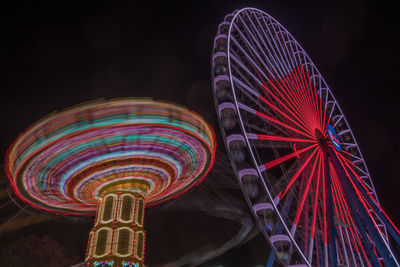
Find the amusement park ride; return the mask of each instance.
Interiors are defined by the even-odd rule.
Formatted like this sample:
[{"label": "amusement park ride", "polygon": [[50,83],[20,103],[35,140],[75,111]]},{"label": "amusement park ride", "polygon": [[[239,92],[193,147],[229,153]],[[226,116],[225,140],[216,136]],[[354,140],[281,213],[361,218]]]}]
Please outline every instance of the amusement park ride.
[{"label": "amusement park ride", "polygon": [[[272,266],[275,260],[286,266],[399,266],[400,233],[381,207],[370,175],[360,150],[347,121],[330,89],[307,54],[287,30],[273,18],[264,12],[253,8],[244,8],[226,16],[215,35],[212,58],[212,80],[215,104],[225,145],[238,182],[261,232],[272,249],[266,266]],[[11,146],[6,156],[5,169],[15,194],[35,208],[63,214],[96,215],[95,223],[90,233],[86,257],[87,266],[144,266],[145,233],[144,226],[144,208],[175,198],[202,181],[214,164],[216,145],[213,130],[199,115],[183,107],[169,103],[144,99],[120,99],[82,104],[48,116],[34,124],[21,134]]]},{"label": "amusement park ride", "polygon": [[[277,260],[286,266],[399,266],[399,256],[395,250],[400,244],[400,232],[381,208],[367,166],[347,121],[330,89],[309,57],[288,31],[276,20],[264,12],[253,8],[244,8],[226,16],[224,21],[219,25],[214,41],[212,60],[212,78],[215,102],[226,147],[239,183],[261,231],[273,249]],[[271,253],[267,266],[273,265],[274,257]]]},{"label": "amusement park ride", "polygon": [[169,199],[177,197],[203,179],[214,163],[215,139],[213,130],[199,115],[184,108],[170,103],[141,99],[121,99],[83,104],[49,116],[34,124],[19,136],[11,146],[6,157],[6,171],[16,194],[22,199],[37,208],[63,214],[96,215],[95,223],[89,236],[86,260],[89,266],[143,266],[145,244],[144,215],[144,207],[156,205]]}]

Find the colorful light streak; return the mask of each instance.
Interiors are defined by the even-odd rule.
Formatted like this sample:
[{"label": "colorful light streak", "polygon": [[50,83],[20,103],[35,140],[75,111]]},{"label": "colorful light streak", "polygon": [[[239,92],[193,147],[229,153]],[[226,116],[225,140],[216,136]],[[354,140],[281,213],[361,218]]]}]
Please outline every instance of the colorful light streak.
[{"label": "colorful light streak", "polygon": [[183,193],[201,180],[213,164],[216,144],[212,128],[198,115],[180,106],[166,102],[155,101],[148,99],[117,99],[119,100],[101,101],[76,106],[54,114],[35,123],[20,135],[8,150],[5,161],[5,169],[16,194],[34,207],[58,213],[90,215],[94,214],[101,189],[109,183],[134,177],[147,181],[151,188],[146,199],[147,206],[152,206]]},{"label": "colorful light streak", "polygon": [[177,197],[201,181],[212,167],[214,162],[216,144],[213,130],[200,116],[180,106],[164,102],[141,99],[118,99],[120,100],[101,101],[77,106],[52,115],[34,124],[19,136],[7,152],[5,169],[16,194],[36,208],[67,214],[93,215],[97,211],[95,222],[89,235],[86,259],[89,266],[144,266],[145,232],[143,225],[145,205],[152,206],[169,199]]}]

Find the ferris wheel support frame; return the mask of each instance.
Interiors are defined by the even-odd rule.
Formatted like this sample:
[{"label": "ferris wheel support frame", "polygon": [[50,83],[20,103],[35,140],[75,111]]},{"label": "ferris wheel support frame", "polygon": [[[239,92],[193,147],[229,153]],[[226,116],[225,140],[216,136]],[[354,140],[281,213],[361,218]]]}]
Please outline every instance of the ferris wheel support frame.
[{"label": "ferris wheel support frame", "polygon": [[[346,197],[351,208],[355,214],[359,213],[365,223],[364,227],[358,216],[354,216],[357,224],[360,229],[366,228],[366,230],[370,233],[370,237],[373,241],[383,258],[386,264],[392,264],[389,266],[399,266],[399,265],[389,245],[381,233],[376,230],[378,226],[371,223],[368,215],[362,206],[365,206],[356,195],[356,191],[351,190],[352,186],[349,182],[346,177],[351,178],[350,183],[359,184],[358,181],[351,172],[346,170],[345,166],[342,166],[334,150],[326,144],[325,149],[328,156],[331,160],[333,166],[339,178],[345,192],[344,196]],[[400,236],[388,219],[381,213],[379,207],[376,207],[375,203],[369,198],[361,185],[358,188],[358,193],[360,193],[369,204],[372,209],[375,213],[385,225],[386,229],[390,232],[396,243],[400,246]],[[364,231],[360,231],[361,235],[370,251],[370,256],[376,266],[380,266],[379,261],[374,252],[369,240]],[[345,172],[349,175],[346,176],[344,172]],[[329,177],[328,181],[332,179]]]},{"label": "ferris wheel support frame", "polygon": [[[334,223],[333,203],[332,182],[331,177],[329,173],[329,158],[325,151],[325,155],[323,156],[325,164],[325,177],[327,177],[327,181],[325,185],[325,190],[328,200],[326,209],[329,211],[329,220],[327,220],[327,225],[330,230],[330,235],[328,236],[329,242],[327,241],[329,248],[329,261],[331,266],[337,266],[338,258],[337,248],[335,240],[337,233]],[[327,148],[328,149],[326,144],[324,146],[326,151]]]}]

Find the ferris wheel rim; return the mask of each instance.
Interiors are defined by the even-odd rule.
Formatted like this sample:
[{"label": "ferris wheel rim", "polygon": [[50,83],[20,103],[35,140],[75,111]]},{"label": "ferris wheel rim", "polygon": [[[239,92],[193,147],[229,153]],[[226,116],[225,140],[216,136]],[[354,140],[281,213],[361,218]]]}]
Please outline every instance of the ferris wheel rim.
[{"label": "ferris wheel rim", "polygon": [[[242,133],[246,132],[244,128],[243,122],[236,97],[234,83],[233,84],[231,65],[230,60],[230,44],[232,28],[234,22],[238,15],[242,12],[248,10],[253,10],[257,12],[260,12],[265,15],[269,16],[269,15],[257,9],[253,8],[242,8],[235,14],[229,27],[227,42],[227,52],[228,68],[230,83],[233,92],[234,102],[237,111],[237,115],[239,119]],[[265,179],[260,179],[262,182],[269,198],[270,202],[273,206],[274,210],[284,227],[286,232],[293,243],[295,245],[301,256],[308,266],[311,267],[307,259],[298,246],[286,225],[282,217],[275,204],[274,200],[271,195],[270,191],[264,180]],[[249,151],[251,156],[252,161],[259,176],[259,177],[263,177],[257,165],[253,152],[250,148],[250,143],[246,135],[247,134],[243,134]],[[271,243],[268,237],[268,241],[276,254],[275,246]],[[258,219],[257,221],[258,225],[260,223]],[[253,208],[252,211],[254,213]]]}]

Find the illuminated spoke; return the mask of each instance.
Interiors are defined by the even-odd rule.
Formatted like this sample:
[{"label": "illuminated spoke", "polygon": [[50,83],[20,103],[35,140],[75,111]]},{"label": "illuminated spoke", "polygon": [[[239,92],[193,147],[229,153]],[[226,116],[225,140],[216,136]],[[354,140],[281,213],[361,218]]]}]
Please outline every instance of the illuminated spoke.
[{"label": "illuminated spoke", "polygon": [[274,141],[291,142],[297,142],[304,143],[302,142],[309,143],[316,143],[316,141],[314,140],[308,139],[304,139],[287,137],[277,136],[261,134],[248,133],[247,136],[249,139],[264,140]]},{"label": "illuminated spoke", "polygon": [[[354,189],[357,193],[357,197],[358,197],[374,225],[377,229],[380,234],[382,235],[381,231],[372,215],[371,216],[370,210],[374,210],[372,208],[363,195],[360,191],[361,190],[365,190],[365,192],[376,206],[379,207],[380,210],[389,222],[395,231],[399,234],[400,234],[400,233],[399,229],[398,229],[379,205],[371,194],[367,189],[360,178],[359,177],[350,167],[347,163],[343,161],[339,157],[339,160],[343,167]],[[346,165],[353,173],[356,178],[362,186],[362,188],[358,188],[347,171],[345,166],[343,165]],[[382,240],[386,245],[390,252],[390,249],[386,241],[382,236],[383,240]]]},{"label": "illuminated spoke", "polygon": [[[295,101],[291,101],[289,98],[285,98],[282,93],[277,86],[285,86],[285,84],[279,85],[275,85],[270,79],[267,84],[278,93],[280,97],[276,96],[269,87],[265,84],[262,85],[262,87],[265,91],[267,96],[272,96],[276,102],[284,108],[291,116],[302,124],[302,127],[306,127],[307,131],[311,132],[310,127],[310,126],[307,121],[304,117],[303,105],[299,104]],[[265,103],[268,100],[264,100]],[[285,90],[282,91],[285,92]]]},{"label": "illuminated spoke", "polygon": [[[296,157],[309,150],[316,147],[318,145],[316,144],[309,146],[294,152],[286,155],[264,164],[259,167],[262,171],[269,169],[290,159],[294,157]],[[310,156],[306,162],[307,164],[311,158]],[[312,156],[316,151],[315,149],[314,152],[313,151]],[[305,166],[304,164],[303,169]]]},{"label": "illuminated spoke", "polygon": [[246,111],[263,119],[274,124],[281,126],[286,129],[297,133],[310,138],[314,138],[308,134],[301,131],[293,127],[289,126],[289,125],[278,120],[270,116],[253,109],[241,103],[238,103],[239,108]]},{"label": "illuminated spoke", "polygon": [[322,166],[323,162],[322,161],[322,157],[320,157],[319,167],[317,173],[317,179],[315,183],[316,188],[315,191],[313,207],[312,214],[312,223],[311,228],[310,241],[308,259],[309,262],[312,263],[313,253],[313,248],[315,237],[316,226],[317,214],[318,203],[319,197],[318,199],[319,191],[319,187],[322,174]]},{"label": "illuminated spoke", "polygon": [[[259,105],[263,110],[266,110],[261,104],[257,103],[258,99],[262,101],[260,102],[265,104],[275,112],[281,116],[286,120],[296,126],[303,131],[312,134],[310,130],[311,129],[305,128],[305,127],[303,123],[295,121],[292,117],[285,113],[287,112],[292,113],[290,109],[289,108],[285,106],[283,102],[280,103],[284,106],[284,110],[282,110],[275,105],[270,101],[261,96],[253,89],[250,86],[243,82],[239,79],[235,77],[233,77],[233,79],[234,83],[239,87],[237,88],[243,89],[248,95],[248,93],[257,98],[252,100]],[[249,94],[248,97],[250,97]]]},{"label": "illuminated spoke", "polygon": [[[321,156],[321,152],[319,150],[316,158],[311,168],[311,173],[310,173],[303,193],[302,196],[300,203],[297,210],[296,215],[294,222],[294,224],[295,228],[298,224],[300,217],[302,213],[305,201],[307,196],[308,196],[309,188],[311,184],[312,179],[314,175],[314,173],[317,163],[319,160]],[[294,232],[291,233],[294,235]]]},{"label": "illuminated spoke", "polygon": [[[316,153],[317,149],[315,149],[302,165],[299,168],[295,174],[293,175],[285,189],[283,193],[278,194],[278,196],[281,200],[284,197],[293,184],[297,179],[298,177],[302,172],[306,166],[307,166],[311,159],[314,155]],[[310,146],[312,147],[308,147],[308,149],[309,149],[315,146]]]},{"label": "illuminated spoke", "polygon": [[[347,204],[344,194],[343,190],[340,185],[339,187],[340,196],[342,203],[342,204],[345,210],[346,218],[347,216],[348,225],[350,226],[350,230],[352,234],[356,239],[353,243],[355,247],[361,249],[362,255],[366,261],[369,266],[369,261],[363,246],[363,242],[361,242],[361,239],[358,233],[358,229],[355,225],[352,214],[350,211],[350,209]],[[341,184],[339,183],[337,179],[337,178],[333,180],[336,181],[337,186]],[[362,262],[361,258],[360,261]]]}]

